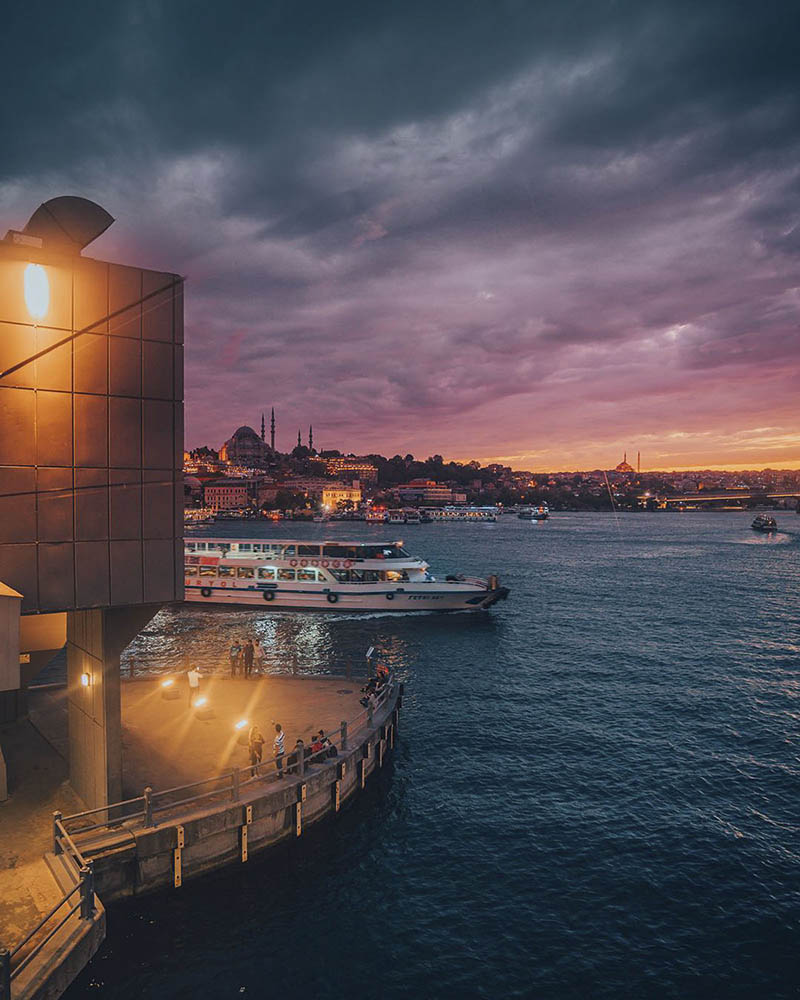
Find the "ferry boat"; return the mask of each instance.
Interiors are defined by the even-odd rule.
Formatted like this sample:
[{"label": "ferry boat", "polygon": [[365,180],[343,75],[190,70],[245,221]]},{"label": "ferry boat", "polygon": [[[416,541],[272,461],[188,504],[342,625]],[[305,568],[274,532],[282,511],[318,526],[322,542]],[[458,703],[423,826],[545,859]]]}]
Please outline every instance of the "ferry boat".
[{"label": "ferry boat", "polygon": [[498,508],[493,506],[479,506],[450,505],[440,508],[426,508],[425,513],[430,521],[452,521],[472,523],[479,522],[493,522],[497,521]]},{"label": "ferry boat", "polygon": [[520,511],[517,515],[519,519],[528,520],[545,520],[549,518],[550,514],[547,504],[543,503],[537,507],[531,508],[526,508]]},{"label": "ferry boat", "polygon": [[202,525],[214,522],[216,518],[216,513],[214,509],[210,508],[186,508],[184,511],[184,527],[190,527]]},{"label": "ferry boat", "polygon": [[756,516],[751,524],[751,529],[762,532],[772,532],[778,529],[777,520],[773,517],[763,513],[761,513]]},{"label": "ferry boat", "polygon": [[387,511],[383,508],[372,508],[372,507],[367,510],[365,517],[366,522],[371,523],[384,523],[387,521],[388,517]]},{"label": "ferry boat", "polygon": [[426,561],[407,552],[401,542],[363,542],[239,539],[186,539],[185,544],[185,600],[222,604],[268,606],[275,608],[354,611],[433,611],[482,610],[508,597],[509,589],[500,585],[494,574],[485,579],[448,575],[443,582],[429,573]]}]

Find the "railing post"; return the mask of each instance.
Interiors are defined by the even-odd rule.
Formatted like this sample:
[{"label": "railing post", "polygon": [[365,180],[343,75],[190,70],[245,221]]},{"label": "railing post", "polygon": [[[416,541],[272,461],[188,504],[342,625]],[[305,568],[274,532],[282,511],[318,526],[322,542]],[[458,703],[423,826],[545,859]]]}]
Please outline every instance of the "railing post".
[{"label": "railing post", "polygon": [[0,1000],[10,1000],[11,996],[11,983],[10,974],[11,970],[10,953],[8,949],[4,948],[0,950]]},{"label": "railing post", "polygon": [[371,728],[373,724],[373,707],[370,702],[367,707],[367,716],[368,726]]},{"label": "railing post", "polygon": [[143,793],[145,812],[144,823],[145,827],[150,828],[154,826],[153,818],[152,799],[152,790],[151,786],[147,786],[144,790],[144,795]]},{"label": "railing post", "polygon": [[238,767],[231,770],[231,797],[232,801],[238,801],[240,796],[240,773]]},{"label": "railing post", "polygon": [[82,919],[92,919],[95,910],[94,893],[93,866],[93,862],[90,861],[87,865],[80,870],[80,898],[81,902],[80,913]]},{"label": "railing post", "polygon": [[61,822],[62,818],[62,811],[53,811],[53,853],[56,855],[62,854],[62,850],[60,842],[60,836],[58,826]]},{"label": "railing post", "polygon": [[341,735],[341,741],[342,749],[345,750],[347,749],[347,724],[346,720],[342,720],[340,729]]},{"label": "railing post", "polygon": [[298,776],[302,777],[305,772],[305,761],[304,744],[302,739],[298,739],[296,744],[297,772]]}]

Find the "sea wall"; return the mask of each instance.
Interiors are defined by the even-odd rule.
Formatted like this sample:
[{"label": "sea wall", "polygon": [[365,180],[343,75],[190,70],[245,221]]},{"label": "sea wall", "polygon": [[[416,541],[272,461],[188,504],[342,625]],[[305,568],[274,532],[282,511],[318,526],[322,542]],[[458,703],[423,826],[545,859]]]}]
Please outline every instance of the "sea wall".
[{"label": "sea wall", "polygon": [[307,826],[340,809],[364,787],[368,777],[383,766],[395,744],[401,695],[396,691],[369,729],[360,731],[347,748],[321,765],[308,765],[305,775],[287,774],[285,778],[246,786],[237,801],[213,803],[184,814],[157,819],[157,827],[120,829],[106,836],[91,848],[96,890],[106,904],[118,899],[167,888],[179,888],[183,881],[227,865],[244,863],[252,852],[262,850],[284,839],[300,837]]}]

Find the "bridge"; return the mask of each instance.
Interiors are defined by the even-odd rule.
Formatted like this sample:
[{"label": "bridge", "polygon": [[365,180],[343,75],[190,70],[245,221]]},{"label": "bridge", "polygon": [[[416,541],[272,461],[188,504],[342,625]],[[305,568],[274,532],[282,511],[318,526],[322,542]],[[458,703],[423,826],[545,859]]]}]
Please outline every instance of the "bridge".
[{"label": "bridge", "polygon": [[663,494],[647,493],[639,495],[637,499],[642,503],[652,500],[663,506],[678,505],[719,503],[735,501],[747,502],[751,501],[762,502],[776,502],[793,500],[800,504],[800,490],[792,492],[772,492],[756,490],[712,490],[669,496]]}]

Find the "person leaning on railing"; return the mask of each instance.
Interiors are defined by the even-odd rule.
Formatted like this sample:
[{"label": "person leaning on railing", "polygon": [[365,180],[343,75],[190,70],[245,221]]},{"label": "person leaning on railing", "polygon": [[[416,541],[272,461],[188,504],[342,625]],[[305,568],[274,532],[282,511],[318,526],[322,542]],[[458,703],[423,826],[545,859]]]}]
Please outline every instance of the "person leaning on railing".
[{"label": "person leaning on railing", "polygon": [[276,734],[273,743],[273,756],[275,760],[276,767],[279,778],[283,778],[283,760],[285,752],[285,736],[283,732],[281,724],[277,723],[275,727]]}]

